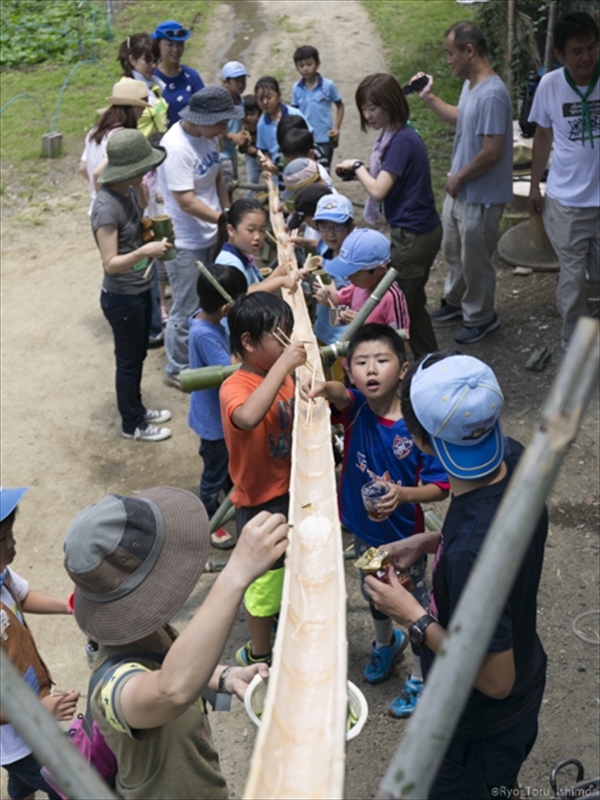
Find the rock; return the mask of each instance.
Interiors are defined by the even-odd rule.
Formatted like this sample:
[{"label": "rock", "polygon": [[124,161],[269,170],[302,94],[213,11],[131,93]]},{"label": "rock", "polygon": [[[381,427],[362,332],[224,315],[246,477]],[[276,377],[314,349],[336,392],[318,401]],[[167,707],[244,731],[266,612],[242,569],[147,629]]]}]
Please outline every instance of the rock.
[{"label": "rock", "polygon": [[535,349],[525,364],[525,368],[530,371],[537,372],[543,371],[551,358],[551,352],[546,346],[542,346]]}]

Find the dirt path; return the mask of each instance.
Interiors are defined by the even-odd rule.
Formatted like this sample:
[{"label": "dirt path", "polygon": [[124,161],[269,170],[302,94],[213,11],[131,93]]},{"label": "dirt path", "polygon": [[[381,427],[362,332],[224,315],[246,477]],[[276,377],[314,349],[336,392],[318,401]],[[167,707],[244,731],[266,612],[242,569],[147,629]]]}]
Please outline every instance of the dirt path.
[{"label": "dirt path", "polygon": [[[161,444],[135,444],[121,439],[113,389],[112,336],[99,308],[100,266],[87,215],[86,186],[76,174],[75,157],[35,165],[49,191],[35,195],[36,207],[17,197],[22,184],[16,179],[3,195],[2,256],[2,483],[6,486],[30,485],[17,521],[17,569],[33,586],[66,596],[72,589],[62,566],[62,539],[71,520],[82,507],[109,492],[131,494],[162,482],[196,491],[200,473],[196,436],[187,428],[188,397],[163,386],[164,353],[151,350],[144,371],[144,398],[151,407],[169,407],[173,412],[173,438]],[[559,759],[575,755],[586,764],[586,775],[598,774],[598,649],[575,637],[570,627],[577,614],[598,606],[598,402],[595,398],[550,499],[551,528],[540,600],[540,632],[549,656],[548,683],[537,744],[521,775],[522,784],[546,792],[548,771]],[[324,73],[337,83],[347,106],[339,156],[368,157],[372,137],[360,133],[352,97],[357,81],[368,73],[386,69],[382,44],[361,3],[315,0],[292,3],[247,1],[217,5],[210,35],[191,61],[209,82],[227,58],[242,58],[254,80],[267,73],[282,78],[283,97],[288,98],[295,75],[291,56],[295,47],[310,40],[321,51]],[[471,350],[494,366],[506,395],[504,431],[527,443],[557,367],[553,363],[540,375],[523,369],[530,350],[542,343],[554,347],[558,339],[558,319],[554,306],[555,276],[543,273],[517,279],[506,265],[498,264],[498,311],[503,327]],[[404,678],[410,661],[406,656],[397,667],[397,677],[378,687],[365,687],[371,715],[362,735],[348,749],[347,798],[371,798],[405,725],[385,715]],[[82,639],[71,619],[33,620],[32,629],[61,689],[88,685]],[[231,714],[211,715],[224,772],[236,797],[242,794],[256,733],[238,702]],[[348,596],[349,678],[359,685],[370,647],[371,622],[350,567],[347,582]],[[183,625],[214,581],[206,574],[178,619]],[[225,651],[228,662],[247,634],[241,612]],[[435,301],[441,294],[444,266],[438,263],[432,274],[430,294]],[[439,345],[453,348],[454,325],[439,328]],[[348,192],[353,199],[365,199],[359,187]]]}]

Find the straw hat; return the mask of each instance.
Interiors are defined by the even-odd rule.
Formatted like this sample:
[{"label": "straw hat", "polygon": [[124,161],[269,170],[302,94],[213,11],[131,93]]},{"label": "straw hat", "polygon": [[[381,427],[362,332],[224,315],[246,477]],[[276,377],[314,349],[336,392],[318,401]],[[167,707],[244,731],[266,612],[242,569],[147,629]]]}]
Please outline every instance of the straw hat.
[{"label": "straw hat", "polygon": [[165,625],[186,601],[202,573],[209,547],[209,523],[206,511],[198,496],[189,491],[173,487],[159,486],[144,491],[135,497],[108,495],[96,504],[84,508],[77,516],[67,532],[64,544],[64,562],[67,572],[75,584],[74,611],[78,625],[86,635],[98,642],[111,645],[126,644],[148,636]]},{"label": "straw hat", "polygon": [[233,119],[242,119],[245,113],[244,107],[234,103],[231,93],[225,87],[212,85],[203,88],[191,96],[189,103],[179,114],[181,118],[194,125],[207,126],[214,125],[221,121]]},{"label": "straw hat", "polygon": [[146,107],[150,105],[147,101],[148,92],[148,88],[145,82],[126,77],[122,77],[113,87],[112,97],[107,98],[107,102],[111,105]]},{"label": "straw hat", "polygon": [[153,147],[141,131],[134,129],[124,129],[116,133],[108,140],[106,150],[108,163],[97,179],[99,184],[115,184],[142,175],[155,168],[163,162],[167,155],[166,149],[161,146]]}]

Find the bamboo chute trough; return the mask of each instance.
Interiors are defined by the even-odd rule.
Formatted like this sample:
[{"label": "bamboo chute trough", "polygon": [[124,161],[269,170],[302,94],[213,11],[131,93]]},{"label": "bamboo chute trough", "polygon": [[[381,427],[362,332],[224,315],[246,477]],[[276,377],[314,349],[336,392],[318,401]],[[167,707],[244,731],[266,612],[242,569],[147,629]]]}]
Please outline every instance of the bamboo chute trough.
[{"label": "bamboo chute trough", "polygon": [[[282,602],[272,670],[250,771],[244,794],[244,798],[342,798],[344,785],[346,724],[348,708],[347,685],[346,599],[343,552],[338,514],[328,405],[322,398],[309,404],[299,398],[299,385],[313,378],[324,379],[320,355],[303,296],[302,290],[282,293],[294,312],[295,324],[292,339],[306,342],[308,363],[297,370],[290,492],[290,545],[287,552]],[[297,270],[293,246],[288,241],[279,207],[279,196],[271,178],[268,182],[271,219],[278,245],[279,262]]]}]

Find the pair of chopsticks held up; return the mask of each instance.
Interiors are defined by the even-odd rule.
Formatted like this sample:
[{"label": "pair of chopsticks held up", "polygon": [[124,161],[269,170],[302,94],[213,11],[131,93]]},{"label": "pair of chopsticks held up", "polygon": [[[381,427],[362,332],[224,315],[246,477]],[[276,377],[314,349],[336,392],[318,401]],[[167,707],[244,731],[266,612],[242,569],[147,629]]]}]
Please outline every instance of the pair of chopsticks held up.
[{"label": "pair of chopsticks held up", "polygon": [[[292,341],[288,335],[278,326],[273,333],[274,337],[284,348],[292,344]],[[317,375],[317,368],[310,362],[306,360],[305,365],[311,373],[311,382],[310,391],[313,392]],[[313,408],[316,401],[313,399],[308,402],[306,421],[308,423],[312,421]]]}]

